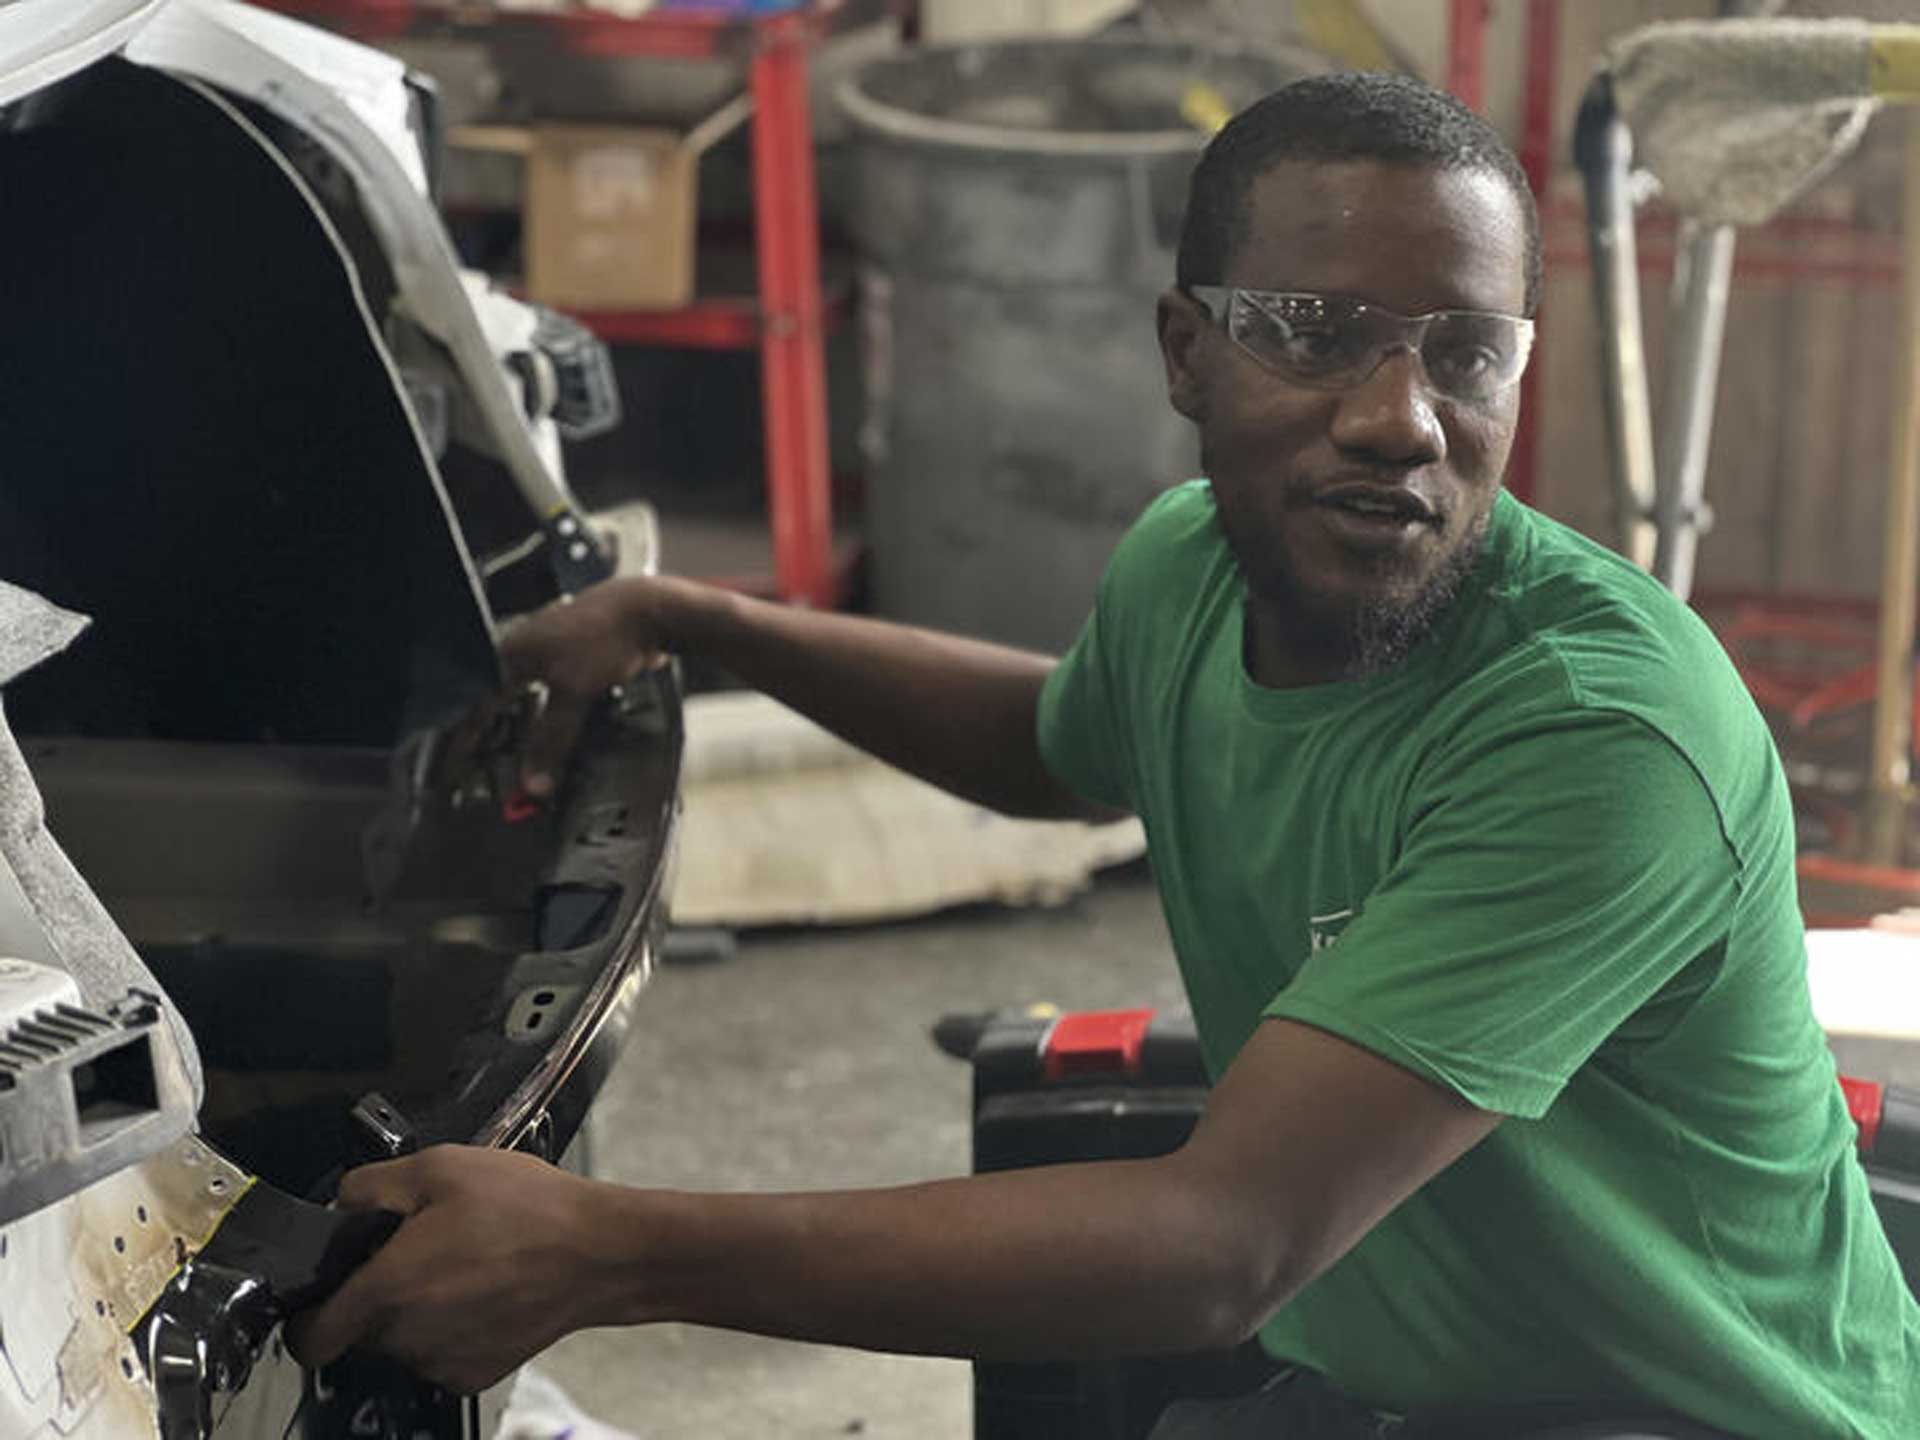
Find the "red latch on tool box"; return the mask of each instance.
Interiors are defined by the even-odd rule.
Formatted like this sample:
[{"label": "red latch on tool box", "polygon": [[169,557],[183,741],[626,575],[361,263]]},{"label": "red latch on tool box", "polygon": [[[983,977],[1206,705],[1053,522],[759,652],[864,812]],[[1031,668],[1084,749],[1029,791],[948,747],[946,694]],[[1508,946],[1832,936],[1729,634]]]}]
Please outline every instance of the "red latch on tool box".
[{"label": "red latch on tool box", "polygon": [[1094,1074],[1139,1075],[1144,1040],[1156,1012],[1150,1008],[1119,1011],[1079,1012],[1062,1016],[1047,1035],[1043,1056],[1043,1077],[1049,1081]]},{"label": "red latch on tool box", "polygon": [[1859,1148],[1862,1154],[1870,1155],[1875,1148],[1884,1114],[1885,1085],[1841,1076],[1840,1083],[1845,1095],[1849,1111],[1859,1128]]}]

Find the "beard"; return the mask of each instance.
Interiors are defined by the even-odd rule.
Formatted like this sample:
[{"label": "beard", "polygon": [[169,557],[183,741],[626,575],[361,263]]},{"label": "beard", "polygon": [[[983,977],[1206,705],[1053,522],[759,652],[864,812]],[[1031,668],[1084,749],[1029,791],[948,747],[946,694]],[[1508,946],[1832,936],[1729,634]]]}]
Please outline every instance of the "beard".
[{"label": "beard", "polygon": [[1281,551],[1265,548],[1251,550],[1248,537],[1237,536],[1224,510],[1217,515],[1243,582],[1276,618],[1281,616],[1290,642],[1299,654],[1315,656],[1348,681],[1374,677],[1401,665],[1451,606],[1483,553],[1492,507],[1487,508],[1438,567],[1411,590],[1395,583],[1398,571],[1391,556],[1382,558],[1376,593],[1356,602],[1341,603],[1303,589],[1289,568]]},{"label": "beard", "polygon": [[1363,602],[1350,617],[1348,679],[1361,679],[1377,675],[1401,665],[1451,606],[1464,583],[1477,564],[1484,547],[1488,524],[1484,515],[1443,564],[1413,595]]}]

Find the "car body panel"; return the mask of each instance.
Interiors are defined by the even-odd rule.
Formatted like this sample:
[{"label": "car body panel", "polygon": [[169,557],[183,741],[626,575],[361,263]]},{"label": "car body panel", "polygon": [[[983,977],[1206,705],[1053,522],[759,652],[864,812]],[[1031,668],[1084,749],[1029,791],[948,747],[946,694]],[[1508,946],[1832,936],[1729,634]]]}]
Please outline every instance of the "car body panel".
[{"label": "car body panel", "polygon": [[169,0],[16,0],[0,7],[0,105],[6,104],[64,79],[125,45]]},{"label": "car body panel", "polygon": [[[344,1167],[439,1139],[522,1148],[558,1160],[622,1044],[663,923],[682,739],[675,672],[650,673],[594,719],[551,805],[511,804],[512,714],[477,747],[453,744],[465,716],[498,687],[497,621],[594,578],[556,539],[597,539],[566,485],[540,348],[544,318],[461,269],[427,196],[428,165],[395,62],[292,22],[215,0],[83,5],[93,25],[27,33],[0,7],[1,170],[47,228],[16,227],[0,261],[35,277],[0,363],[14,408],[0,416],[0,454],[9,464],[0,571],[97,620],[73,648],[4,688],[57,835],[195,1030],[208,1081],[197,1134],[1,1229],[0,1433],[29,1436],[478,1435],[487,1409],[358,1360],[325,1377],[302,1376],[272,1334],[289,1305],[323,1292],[378,1236],[322,1207]],[[654,529],[629,516],[619,568],[653,568]],[[422,397],[438,391],[458,420],[439,434]]]}]

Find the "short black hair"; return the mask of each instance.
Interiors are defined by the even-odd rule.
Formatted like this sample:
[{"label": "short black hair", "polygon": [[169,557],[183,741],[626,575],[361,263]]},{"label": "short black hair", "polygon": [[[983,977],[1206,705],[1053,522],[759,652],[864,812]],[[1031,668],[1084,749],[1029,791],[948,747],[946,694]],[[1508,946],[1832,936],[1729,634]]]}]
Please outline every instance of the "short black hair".
[{"label": "short black hair", "polygon": [[1337,162],[1363,160],[1445,169],[1482,170],[1501,178],[1512,191],[1525,223],[1525,314],[1533,315],[1538,303],[1542,267],[1539,217],[1525,173],[1499,132],[1457,99],[1408,76],[1346,71],[1293,81],[1235,115],[1207,146],[1193,172],[1177,257],[1176,282],[1180,288],[1219,283],[1235,248],[1245,240],[1250,219],[1250,194],[1255,177],[1282,161]]}]

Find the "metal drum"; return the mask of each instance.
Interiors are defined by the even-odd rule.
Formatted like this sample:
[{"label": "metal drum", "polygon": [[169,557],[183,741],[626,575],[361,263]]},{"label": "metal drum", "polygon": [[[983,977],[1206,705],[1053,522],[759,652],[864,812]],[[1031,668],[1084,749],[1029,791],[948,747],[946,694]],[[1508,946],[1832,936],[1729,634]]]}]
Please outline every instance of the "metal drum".
[{"label": "metal drum", "polygon": [[870,63],[841,88],[840,100],[857,136],[859,181],[853,224],[867,262],[863,291],[868,379],[868,525],[877,609],[892,617],[1056,652],[1068,645],[1086,614],[1107,555],[1127,526],[1159,491],[1196,473],[1191,427],[1168,407],[1154,332],[1154,299],[1171,281],[1189,173],[1213,123],[1290,80],[1327,67],[1307,51],[1223,50],[1164,40],[1118,38],[930,48]]}]

